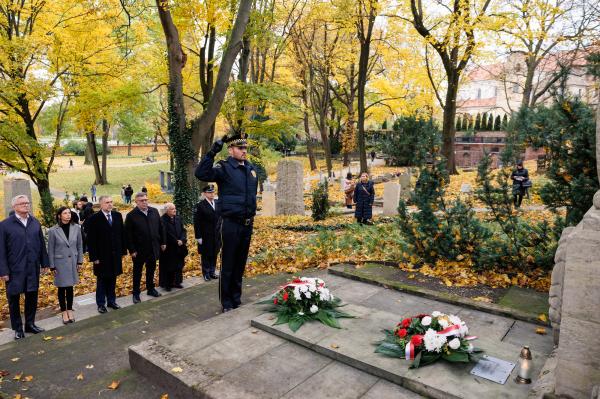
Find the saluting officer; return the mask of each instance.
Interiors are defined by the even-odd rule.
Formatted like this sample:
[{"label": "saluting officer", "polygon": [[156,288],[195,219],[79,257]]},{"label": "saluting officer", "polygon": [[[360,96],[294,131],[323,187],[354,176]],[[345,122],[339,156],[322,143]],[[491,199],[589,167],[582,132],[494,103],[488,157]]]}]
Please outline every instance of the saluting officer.
[{"label": "saluting officer", "polygon": [[[222,263],[219,284],[219,293],[223,313],[239,307],[241,303],[242,279],[247,260],[253,225],[253,219],[256,213],[256,198],[258,183],[255,167],[247,159],[247,140],[241,135],[231,137],[226,136],[214,143],[211,149],[203,158],[196,169],[195,176],[202,181],[216,182],[218,186],[219,198],[216,204],[216,211],[222,219],[221,228],[222,247],[221,256]],[[214,158],[222,149],[224,142],[228,144],[229,157],[214,164]]]}]

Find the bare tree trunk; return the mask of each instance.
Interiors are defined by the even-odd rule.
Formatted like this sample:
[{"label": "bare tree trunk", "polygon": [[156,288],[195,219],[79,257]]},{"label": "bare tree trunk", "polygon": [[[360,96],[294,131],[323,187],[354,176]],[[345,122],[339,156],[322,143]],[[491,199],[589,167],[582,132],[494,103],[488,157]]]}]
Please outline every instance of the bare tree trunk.
[{"label": "bare tree trunk", "polygon": [[[154,138],[153,142],[154,144],[152,152],[158,152],[158,132],[156,132]],[[128,151],[129,152],[128,155],[131,156],[130,149],[130,145]]]},{"label": "bare tree trunk", "polygon": [[108,144],[108,137],[110,130],[110,126],[105,118],[102,123],[103,127],[102,144],[103,151],[102,156],[102,182],[98,184],[104,185],[108,184],[107,175],[107,166]]},{"label": "bare tree trunk", "polygon": [[97,146],[96,148],[95,134],[92,132],[88,132],[86,135],[87,144],[89,149],[90,158],[94,168],[95,176],[95,184],[101,184],[102,176],[98,159]]},{"label": "bare tree trunk", "polygon": [[456,103],[455,101],[458,90],[458,78],[454,78],[448,75],[448,85],[443,112],[442,153],[446,159],[448,171],[451,174],[457,174],[454,151],[456,127],[455,125],[456,107]]}]

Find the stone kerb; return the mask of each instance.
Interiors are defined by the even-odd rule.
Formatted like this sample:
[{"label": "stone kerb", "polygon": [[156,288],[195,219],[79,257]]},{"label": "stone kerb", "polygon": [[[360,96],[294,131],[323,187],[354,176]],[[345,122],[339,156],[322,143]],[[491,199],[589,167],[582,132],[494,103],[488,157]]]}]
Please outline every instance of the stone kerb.
[{"label": "stone kerb", "polygon": [[4,179],[4,202],[5,216],[6,218],[12,209],[11,201],[14,197],[18,195],[26,195],[31,203],[30,208],[31,213],[33,214],[33,205],[31,191],[30,181],[26,179],[16,178],[11,179]]},{"label": "stone kerb", "polygon": [[303,186],[303,167],[301,162],[293,160],[280,160],[277,166],[276,210],[276,215],[304,215]]},{"label": "stone kerb", "polygon": [[[589,398],[594,387],[600,384],[600,369],[598,361],[600,357],[600,299],[600,242],[600,196],[598,192],[594,198],[594,206],[588,211],[579,225],[570,231],[566,231],[561,238],[561,245],[556,255],[557,264],[552,277],[553,291],[550,298],[551,303],[552,323],[559,323],[560,339],[557,351],[556,380],[555,395],[576,398]],[[559,283],[562,276],[562,288]]]}]

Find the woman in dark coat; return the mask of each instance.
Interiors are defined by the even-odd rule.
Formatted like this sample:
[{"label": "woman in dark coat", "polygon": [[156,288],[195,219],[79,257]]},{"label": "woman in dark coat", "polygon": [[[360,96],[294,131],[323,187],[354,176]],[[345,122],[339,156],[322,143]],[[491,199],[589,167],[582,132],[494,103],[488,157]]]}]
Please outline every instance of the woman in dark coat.
[{"label": "woman in dark coat", "polygon": [[520,207],[524,196],[527,190],[527,188],[531,186],[527,169],[523,167],[523,162],[519,161],[515,170],[512,172],[511,177],[513,184],[512,190],[513,192],[513,201],[516,208]]},{"label": "woman in dark coat", "polygon": [[176,215],[176,206],[170,202],[165,205],[165,212],[162,216],[162,225],[165,231],[166,243],[166,247],[160,256],[160,269],[164,274],[164,279],[165,289],[170,292],[172,288],[183,288],[181,284],[182,280],[182,274],[185,258],[188,254],[187,245],[187,234],[180,217]]},{"label": "woman in dark coat", "polygon": [[360,180],[356,185],[354,192],[355,212],[355,217],[360,224],[366,223],[367,224],[373,224],[370,220],[372,217],[372,208],[375,194],[373,182],[369,180],[369,176],[367,172],[363,172],[360,176]]},{"label": "woman in dark coat", "polygon": [[73,288],[79,281],[79,273],[83,260],[81,228],[71,220],[71,212],[69,208],[63,206],[58,209],[56,215],[57,224],[48,230],[48,251],[50,267],[54,274],[54,282],[56,287],[58,287],[58,297],[62,315],[63,324],[73,323],[75,320],[72,307],[74,294]]}]

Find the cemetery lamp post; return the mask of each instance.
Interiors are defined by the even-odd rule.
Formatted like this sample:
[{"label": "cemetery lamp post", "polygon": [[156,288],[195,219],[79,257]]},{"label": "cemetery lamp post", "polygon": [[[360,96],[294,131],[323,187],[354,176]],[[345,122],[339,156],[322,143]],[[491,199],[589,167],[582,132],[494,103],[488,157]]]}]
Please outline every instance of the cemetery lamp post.
[{"label": "cemetery lamp post", "polygon": [[520,353],[519,362],[519,367],[517,375],[515,382],[521,384],[531,384],[531,377],[533,366],[532,357],[531,352],[528,346],[524,346]]}]

